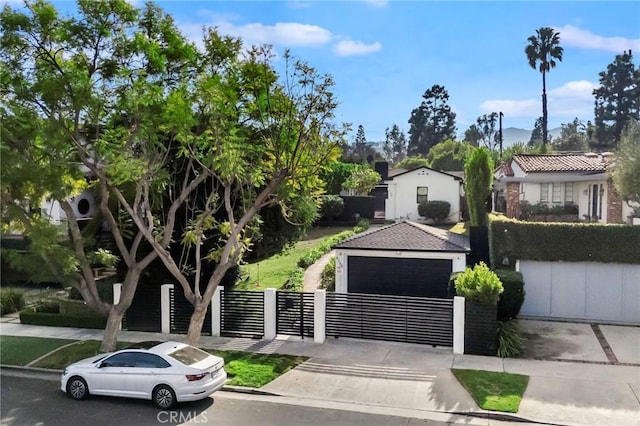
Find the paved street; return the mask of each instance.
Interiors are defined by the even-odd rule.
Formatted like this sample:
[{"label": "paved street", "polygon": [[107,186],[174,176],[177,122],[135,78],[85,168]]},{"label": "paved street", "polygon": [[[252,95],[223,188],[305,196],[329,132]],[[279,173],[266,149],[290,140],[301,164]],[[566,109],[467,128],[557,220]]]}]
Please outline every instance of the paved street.
[{"label": "paved street", "polygon": [[[390,426],[445,425],[449,423],[424,419],[372,414],[358,411],[278,403],[276,397],[269,398],[224,392],[215,393],[214,397],[197,402],[181,404],[174,411],[160,411],[149,401],[101,397],[92,397],[84,401],[74,401],[59,390],[57,381],[26,374],[1,374],[1,426],[43,425],[90,426],[134,425],[141,426],[165,424],[169,425],[186,424],[238,426],[299,425],[345,425],[353,426],[386,425]],[[478,419],[477,424],[490,424],[486,419]]]}]

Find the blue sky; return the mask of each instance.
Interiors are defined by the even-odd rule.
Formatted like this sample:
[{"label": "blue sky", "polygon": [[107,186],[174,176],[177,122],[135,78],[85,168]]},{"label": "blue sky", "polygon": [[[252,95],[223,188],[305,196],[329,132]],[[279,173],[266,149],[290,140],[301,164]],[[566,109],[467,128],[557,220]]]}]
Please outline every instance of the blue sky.
[{"label": "blue sky", "polygon": [[[173,16],[177,24],[187,36],[195,41],[200,38],[202,26],[217,26],[220,32],[242,37],[249,44],[270,43],[280,52],[289,47],[294,56],[307,61],[321,72],[331,74],[336,81],[335,92],[340,103],[337,113],[337,120],[352,123],[353,131],[362,123],[369,141],[384,140],[384,130],[396,123],[406,132],[411,111],[420,104],[422,94],[435,83],[445,86],[450,96],[449,103],[457,114],[456,124],[460,135],[482,114],[500,111],[504,113],[503,126],[531,129],[536,118],[541,115],[541,73],[530,68],[524,54],[527,39],[538,27],[549,26],[559,31],[564,53],[563,61],[547,75],[550,129],[575,118],[593,120],[593,88],[597,86],[599,73],[623,50],[633,49],[636,65],[640,65],[640,1],[591,1],[585,2],[463,1],[312,1],[293,1],[156,1],[158,5]],[[61,8],[74,8],[71,2],[53,2]],[[132,0],[135,5],[142,6],[142,1]]]}]

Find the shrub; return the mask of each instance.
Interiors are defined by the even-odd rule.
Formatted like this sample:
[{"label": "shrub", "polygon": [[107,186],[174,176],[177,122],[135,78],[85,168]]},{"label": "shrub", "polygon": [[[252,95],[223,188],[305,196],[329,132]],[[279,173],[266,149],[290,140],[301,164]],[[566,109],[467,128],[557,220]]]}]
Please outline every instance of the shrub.
[{"label": "shrub", "polygon": [[80,315],[48,313],[35,312],[32,310],[25,310],[20,313],[20,320],[22,324],[71,327],[98,329],[105,329],[107,319],[108,318],[96,315]]},{"label": "shrub", "polygon": [[352,229],[355,234],[363,232],[370,228],[370,221],[367,219],[360,219],[360,220],[357,225]]},{"label": "shrub", "polygon": [[[96,286],[101,300],[110,304],[113,300],[113,285],[118,282],[118,279],[114,276],[105,278],[96,281]],[[69,291],[69,299],[74,300],[83,300],[83,298],[79,291],[75,287],[71,287]]]},{"label": "shrub", "polygon": [[500,357],[515,357],[521,353],[524,347],[526,340],[521,334],[521,331],[516,320],[511,320],[507,321],[498,321],[498,346],[497,355]]},{"label": "shrub", "polygon": [[286,283],[282,286],[281,290],[295,291],[299,292],[303,291],[304,285],[304,269],[301,268],[297,268],[292,271]]},{"label": "shrub", "polygon": [[504,290],[499,299],[497,316],[499,321],[506,321],[515,318],[519,313],[525,297],[524,284],[523,276],[520,272],[508,270],[499,270],[494,271],[502,283]]},{"label": "shrub", "polygon": [[324,195],[321,200],[320,213],[321,216],[329,220],[342,215],[344,211],[344,200],[340,196],[336,195]]},{"label": "shrub", "polygon": [[609,224],[579,223],[558,223],[526,222],[500,217],[491,219],[490,230],[490,243],[492,264],[501,265],[507,259],[512,269],[517,259],[544,261],[587,262],[640,264],[640,226]]},{"label": "shrub", "polygon": [[335,291],[335,276],[336,258],[332,257],[329,262],[325,266],[321,274],[321,280],[320,287],[328,291]]},{"label": "shrub", "polygon": [[17,289],[9,288],[2,288],[0,291],[0,314],[3,315],[10,313],[16,312],[20,310],[24,307],[25,302],[24,298],[24,294],[21,290]]},{"label": "shrub", "polygon": [[492,305],[497,303],[500,295],[503,291],[502,283],[496,274],[488,268],[484,262],[480,262],[472,269],[468,267],[455,278],[455,283],[456,293],[461,296],[465,297],[468,301],[486,305]]},{"label": "shrub", "polygon": [[60,306],[59,302],[55,301],[49,301],[42,303],[37,306],[33,309],[34,312],[45,313],[52,313],[56,314],[60,313]]},{"label": "shrub", "polygon": [[427,219],[433,219],[437,223],[444,221],[449,216],[450,208],[450,203],[443,201],[423,201],[418,205],[418,209],[419,215],[424,217]]},{"label": "shrub", "polygon": [[470,222],[472,226],[487,226],[488,219],[487,210],[487,199],[491,192],[494,164],[489,152],[486,148],[478,147],[472,150],[465,162],[464,170],[465,174],[465,194],[470,217]]}]

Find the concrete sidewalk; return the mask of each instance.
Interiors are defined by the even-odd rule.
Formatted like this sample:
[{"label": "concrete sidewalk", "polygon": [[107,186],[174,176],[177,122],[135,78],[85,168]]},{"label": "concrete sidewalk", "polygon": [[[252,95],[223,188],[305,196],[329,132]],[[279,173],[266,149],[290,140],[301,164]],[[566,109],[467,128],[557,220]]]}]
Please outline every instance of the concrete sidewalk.
[{"label": "concrete sidewalk", "polygon": [[[266,385],[260,390],[316,404],[347,404],[353,409],[375,412],[397,410],[432,413],[442,422],[444,414],[446,421],[468,423],[472,416],[485,416],[490,414],[480,409],[451,373],[450,368],[501,371],[529,375],[530,381],[517,414],[511,417],[515,420],[565,425],[640,425],[640,367],[586,363],[511,359],[453,354],[450,349],[432,348],[427,346],[340,338],[327,340],[324,344],[315,344],[311,339],[283,338],[272,341],[202,336],[201,345],[208,348],[246,350],[263,353],[278,353],[309,356],[308,361]],[[1,323],[0,334],[5,335],[64,338],[81,340],[102,338],[102,330],[32,326],[13,323]],[[121,331],[118,339],[122,341],[165,340],[184,340],[185,335]]]}]

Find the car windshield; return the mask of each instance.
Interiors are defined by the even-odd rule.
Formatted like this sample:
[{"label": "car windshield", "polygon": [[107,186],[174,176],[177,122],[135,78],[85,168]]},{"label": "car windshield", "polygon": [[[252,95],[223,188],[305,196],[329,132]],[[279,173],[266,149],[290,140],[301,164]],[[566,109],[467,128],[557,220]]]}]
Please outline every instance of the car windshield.
[{"label": "car windshield", "polygon": [[190,346],[186,346],[168,354],[171,357],[177,360],[186,365],[191,365],[199,362],[205,359],[211,355],[197,348]]},{"label": "car windshield", "polygon": [[97,363],[101,361],[108,355],[110,354],[105,354],[105,355],[91,362],[94,364]]}]

